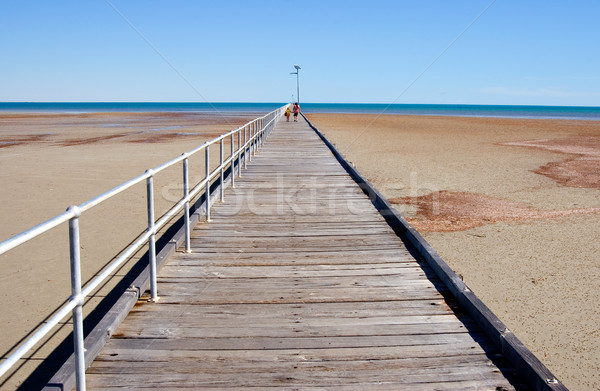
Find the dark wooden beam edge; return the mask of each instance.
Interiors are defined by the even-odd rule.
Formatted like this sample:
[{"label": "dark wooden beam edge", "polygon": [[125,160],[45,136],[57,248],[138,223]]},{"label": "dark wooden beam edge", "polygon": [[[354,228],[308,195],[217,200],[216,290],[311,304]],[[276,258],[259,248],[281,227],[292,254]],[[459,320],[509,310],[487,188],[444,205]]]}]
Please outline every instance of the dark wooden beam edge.
[{"label": "dark wooden beam edge", "polygon": [[[133,308],[139,299],[150,288],[149,266],[146,266],[129,288],[117,301],[96,326],[87,336],[84,341],[85,351],[85,359],[86,369],[90,366],[108,340]],[[75,359],[73,353],[51,379],[42,390],[47,391],[69,391],[75,389]],[[185,239],[185,228],[181,227],[162,249],[156,255],[157,268],[158,272],[166,262],[168,258],[172,256],[183,243]],[[190,217],[190,226],[193,228],[204,214],[206,200],[197,205],[196,210]],[[216,183],[211,189],[211,205],[217,197],[220,191],[221,183]],[[224,177],[225,189],[231,184],[231,169],[227,169],[225,179]],[[241,157],[244,158],[244,152]]]},{"label": "dark wooden beam edge", "polygon": [[550,371],[503,323],[468,287],[437,253],[429,243],[414,229],[409,224],[400,213],[396,211],[385,197],[365,178],[351,165],[328,139],[301,113],[309,125],[329,148],[336,158],[348,173],[357,183],[397,234],[404,240],[409,242],[430,266],[448,288],[457,301],[475,320],[502,353],[535,391],[550,390],[568,390]]}]

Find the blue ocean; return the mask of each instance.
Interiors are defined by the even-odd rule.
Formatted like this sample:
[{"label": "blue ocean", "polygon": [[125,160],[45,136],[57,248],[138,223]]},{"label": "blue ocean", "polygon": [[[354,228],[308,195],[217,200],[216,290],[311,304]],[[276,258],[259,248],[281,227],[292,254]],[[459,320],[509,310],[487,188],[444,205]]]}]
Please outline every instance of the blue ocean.
[{"label": "blue ocean", "polygon": [[[300,103],[304,113],[336,113],[414,115],[474,117],[495,117],[518,118],[594,120],[600,120],[600,107],[574,106],[536,106],[502,105],[415,104],[370,104],[348,103]],[[230,103],[218,102],[214,103],[130,102],[0,102],[0,111],[43,112],[186,112],[220,113],[249,112],[255,113],[268,112],[284,104],[282,103]]]}]

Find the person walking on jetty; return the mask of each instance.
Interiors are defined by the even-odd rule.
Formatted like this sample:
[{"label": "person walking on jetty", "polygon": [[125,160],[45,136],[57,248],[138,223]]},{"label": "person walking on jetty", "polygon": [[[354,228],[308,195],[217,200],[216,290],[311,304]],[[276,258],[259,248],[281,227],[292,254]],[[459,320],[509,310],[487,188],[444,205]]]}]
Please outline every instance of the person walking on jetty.
[{"label": "person walking on jetty", "polygon": [[290,117],[291,113],[289,106],[286,109],[285,114],[284,114],[286,118],[286,122],[289,122]]},{"label": "person walking on jetty", "polygon": [[298,103],[296,102],[293,107],[292,111],[294,116],[294,122],[297,122],[297,118],[300,111],[300,107]]}]

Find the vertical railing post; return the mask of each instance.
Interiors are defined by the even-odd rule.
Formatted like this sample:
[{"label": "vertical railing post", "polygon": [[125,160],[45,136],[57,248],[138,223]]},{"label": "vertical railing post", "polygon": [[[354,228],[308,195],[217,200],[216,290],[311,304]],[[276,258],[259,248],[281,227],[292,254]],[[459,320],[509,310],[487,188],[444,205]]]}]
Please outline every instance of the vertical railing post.
[{"label": "vertical railing post", "polygon": [[260,126],[256,128],[255,133],[255,146],[254,151],[255,149],[255,156],[258,150],[259,144],[258,145],[260,132],[261,131],[261,127]]},{"label": "vertical railing post", "polygon": [[238,176],[241,177],[242,175],[241,169],[242,169],[242,143],[242,133],[241,128],[238,132],[238,150],[237,154],[238,160]]},{"label": "vertical railing post", "polygon": [[257,126],[253,129],[252,140],[252,156],[255,156],[256,152],[257,142],[257,136],[259,127]]},{"label": "vertical railing post", "polygon": [[245,130],[245,136],[246,140],[245,144],[246,144],[245,150],[244,163],[244,168],[247,168],[247,165],[248,161],[251,161],[250,147],[251,143],[251,130],[253,125],[252,121],[248,126],[247,131]]},{"label": "vertical railing post", "polygon": [[257,138],[257,151],[259,150],[262,144],[262,139],[263,129],[259,129],[258,131]]},{"label": "vertical railing post", "polygon": [[260,134],[259,141],[259,145],[262,149],[262,147],[264,143],[265,131],[266,133],[265,129],[261,129]]},{"label": "vertical railing post", "polygon": [[223,164],[224,160],[224,140],[225,139],[221,138],[220,143],[220,201],[224,203],[224,168]]},{"label": "vertical railing post", "polygon": [[146,179],[147,193],[148,232],[151,234],[148,240],[149,250],[150,287],[151,295],[150,300],[154,302],[158,301],[157,285],[156,258],[156,249],[155,242],[156,234],[155,229],[154,206],[154,201],[153,178],[154,174],[153,170],[150,169],[145,172],[150,176]]},{"label": "vertical railing post", "polygon": [[185,202],[184,205],[184,212],[185,250],[186,254],[191,252],[190,224],[190,211],[189,207],[190,203],[189,196],[189,154],[184,152],[183,169],[183,189]]},{"label": "vertical railing post", "polygon": [[206,209],[205,209],[207,221],[211,221],[210,216],[210,200],[211,196],[210,191],[210,150],[208,144],[205,149],[205,174],[206,182],[205,199]]},{"label": "vertical railing post", "polygon": [[[244,169],[248,168],[247,167],[248,154],[247,151],[247,141],[248,139],[247,134],[247,130],[248,126],[245,126],[244,129]],[[251,126],[251,125],[252,124],[248,125]]]},{"label": "vertical railing post", "polygon": [[69,233],[71,284],[71,296],[70,300],[75,301],[77,305],[72,311],[73,319],[73,335],[76,379],[76,391],[85,391],[86,387],[85,380],[85,355],[83,325],[83,314],[82,307],[84,302],[84,298],[81,294],[81,269],[80,246],[79,219],[81,212],[77,206],[71,206],[66,210],[74,212],[74,216],[69,221]]},{"label": "vertical railing post", "polygon": [[231,151],[230,155],[231,159],[231,170],[230,168],[231,184],[232,188],[235,188],[235,156],[234,149],[235,151],[234,140],[235,142],[234,134],[231,134],[231,141],[230,139],[231,147]]},{"label": "vertical railing post", "polygon": [[[255,137],[256,127],[257,126],[253,126],[250,131],[250,149],[249,158],[251,162],[254,155]],[[255,124],[256,125],[256,121]]]},{"label": "vertical railing post", "polygon": [[250,139],[250,144],[248,147],[248,161],[251,162],[252,160],[252,155],[254,155],[254,149],[253,151],[254,145],[254,128],[256,128],[256,122],[255,120],[252,124],[251,128],[250,126],[250,131],[248,135]]}]

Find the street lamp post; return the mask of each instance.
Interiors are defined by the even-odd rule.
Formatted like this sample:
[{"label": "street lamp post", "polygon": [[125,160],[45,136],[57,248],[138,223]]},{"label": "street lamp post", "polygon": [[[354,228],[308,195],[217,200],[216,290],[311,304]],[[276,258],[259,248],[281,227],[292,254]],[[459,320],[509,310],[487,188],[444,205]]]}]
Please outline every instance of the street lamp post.
[{"label": "street lamp post", "polygon": [[297,77],[297,103],[300,103],[299,86],[299,71],[301,68],[299,65],[295,64],[294,65],[295,70],[296,68],[296,72],[289,73],[291,74],[295,74]]}]

